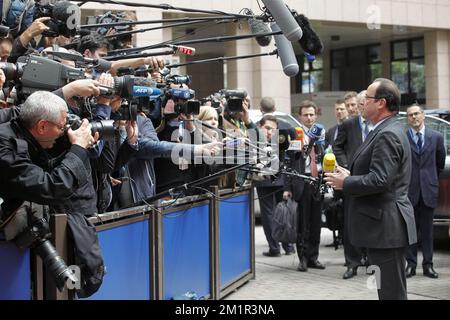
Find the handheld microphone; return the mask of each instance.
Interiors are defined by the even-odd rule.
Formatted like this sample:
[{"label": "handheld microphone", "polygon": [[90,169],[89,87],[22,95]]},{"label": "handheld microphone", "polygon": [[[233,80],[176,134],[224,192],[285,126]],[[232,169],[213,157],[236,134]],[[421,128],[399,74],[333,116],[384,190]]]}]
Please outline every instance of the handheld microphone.
[{"label": "handheld microphone", "polygon": [[174,49],[175,53],[180,53],[191,56],[195,55],[196,51],[196,49],[192,47],[190,47],[179,45],[167,45],[171,48]]},{"label": "handheld microphone", "polygon": [[302,151],[304,146],[303,144],[304,136],[304,130],[300,127],[295,127],[296,136],[295,139],[290,142],[289,151]]},{"label": "handheld microphone", "polygon": [[307,17],[302,14],[298,14],[294,11],[295,20],[297,21],[298,25],[302,28],[303,32],[303,37],[299,41],[300,45],[304,51],[312,55],[321,54],[323,50],[323,46],[322,42],[316,32],[313,30]]},{"label": "handheld microphone", "polygon": [[155,88],[144,86],[133,86],[132,89],[132,96],[135,97],[146,97],[157,96],[161,95],[161,90],[157,88]]},{"label": "handheld microphone", "polygon": [[310,128],[310,129],[307,133],[308,138],[309,136],[309,143],[306,147],[305,153],[305,157],[308,157],[315,143],[316,144],[321,144],[323,141],[323,136],[325,129],[323,125],[316,123]]},{"label": "handheld microphone", "polygon": [[[280,59],[283,68],[283,72],[289,77],[293,77],[297,75],[299,71],[299,67],[292,45],[285,36],[281,34],[282,35],[275,35],[275,41]],[[272,31],[277,32],[281,30],[276,23],[271,25]]]},{"label": "handheld microphone", "polygon": [[[248,20],[248,24],[252,34],[270,33],[271,32],[269,27],[262,21],[254,18],[249,18]],[[263,47],[267,46],[271,43],[272,37],[270,36],[260,36],[255,38],[257,39],[256,40],[259,45]],[[249,9],[247,9],[245,13],[245,14],[252,15],[253,17],[254,13]]]},{"label": "handheld microphone", "polygon": [[303,33],[301,28],[294,18],[291,12],[287,7],[285,3],[281,0],[262,0],[266,8],[269,10],[270,14],[283,32],[286,38],[291,42],[301,40]]},{"label": "handheld microphone", "polygon": [[334,154],[332,153],[327,153],[324,155],[322,169],[323,167],[323,172],[334,172],[336,164],[336,158]]}]

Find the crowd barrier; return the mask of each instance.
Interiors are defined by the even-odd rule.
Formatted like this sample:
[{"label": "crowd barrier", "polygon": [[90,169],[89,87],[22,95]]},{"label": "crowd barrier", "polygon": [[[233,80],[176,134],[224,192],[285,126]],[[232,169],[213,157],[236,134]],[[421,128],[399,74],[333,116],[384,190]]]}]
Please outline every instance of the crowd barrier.
[{"label": "crowd barrier", "polygon": [[[148,205],[102,214],[91,219],[97,230],[107,273],[99,290],[87,299],[96,300],[116,299],[127,300],[162,300],[177,299],[189,292],[195,293],[198,298],[219,300],[255,276],[254,226],[253,189],[223,190],[213,187],[210,192],[203,195],[183,198],[174,202],[164,202],[160,204],[171,205],[158,210]],[[0,242],[0,299],[70,300],[75,298],[72,290],[58,291],[45,272],[41,259],[28,250],[20,250],[10,243]],[[69,265],[73,259],[70,255],[72,245],[68,236],[67,218],[65,214],[56,214],[51,217],[50,225],[56,249]]]}]

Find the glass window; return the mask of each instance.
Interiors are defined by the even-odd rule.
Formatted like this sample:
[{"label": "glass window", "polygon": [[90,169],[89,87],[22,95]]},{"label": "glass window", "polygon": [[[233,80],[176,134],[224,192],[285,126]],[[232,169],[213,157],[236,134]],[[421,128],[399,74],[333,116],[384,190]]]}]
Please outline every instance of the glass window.
[{"label": "glass window", "polygon": [[323,89],[323,58],[320,56],[316,57],[316,61],[310,62],[302,55],[298,55],[297,59],[299,66],[302,66],[302,72],[291,80],[291,90],[295,93],[310,93],[319,91]]},{"label": "glass window", "polygon": [[412,56],[413,58],[420,57],[424,57],[424,41],[423,39],[420,39],[412,41]]},{"label": "glass window", "polygon": [[333,68],[344,67],[346,64],[346,57],[345,50],[334,50],[332,53],[332,66]]},{"label": "glass window", "polygon": [[392,80],[396,83],[399,88],[401,93],[408,93],[409,91],[409,85],[408,66],[408,62],[406,61],[394,61],[393,63],[392,61],[392,66],[391,70]]},{"label": "glass window", "polygon": [[381,47],[380,45],[376,45],[374,46],[369,46],[368,51],[368,62],[371,63],[376,63],[381,61],[381,55],[380,53]]},{"label": "glass window", "polygon": [[399,42],[393,43],[392,48],[391,76],[393,81],[395,81],[399,87],[402,94],[402,104],[407,105],[416,101],[422,104],[426,102],[425,79],[424,48],[424,43],[423,39],[411,39]]},{"label": "glass window", "polygon": [[417,94],[417,99],[420,100],[425,99],[425,68],[424,59],[416,59],[410,61],[410,70],[411,88],[411,92],[413,92]]},{"label": "glass window", "polygon": [[401,42],[397,42],[393,43],[393,60],[403,59],[407,59],[408,57],[408,43],[407,41],[403,41]]},{"label": "glass window", "polygon": [[373,64],[369,65],[370,71],[370,77],[369,82],[373,82],[375,79],[380,78],[381,78],[382,72],[382,68],[381,63],[375,63],[377,64]]}]

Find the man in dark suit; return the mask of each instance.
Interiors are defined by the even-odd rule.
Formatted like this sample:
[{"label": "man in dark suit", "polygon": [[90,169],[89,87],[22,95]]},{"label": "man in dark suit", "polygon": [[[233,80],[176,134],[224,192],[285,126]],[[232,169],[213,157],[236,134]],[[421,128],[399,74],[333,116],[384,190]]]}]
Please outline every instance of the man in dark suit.
[{"label": "man in dark suit", "polygon": [[377,283],[379,300],[407,299],[406,277],[404,263],[408,246],[416,242],[417,238],[413,207],[408,198],[408,190],[411,177],[411,152],[408,139],[401,125],[395,117],[400,105],[400,92],[395,83],[390,80],[381,78],[376,80],[367,88],[366,99],[362,115],[375,126],[364,142],[356,152],[350,162],[350,171],[338,166],[336,173],[326,173],[326,182],[336,189],[341,189],[348,197],[349,219],[348,223],[350,240],[353,245],[366,248],[370,264],[379,268],[374,277],[381,279]]},{"label": "man in dark suit", "polygon": [[333,148],[335,141],[338,134],[338,127],[344,120],[348,118],[348,114],[347,110],[345,106],[345,101],[342,99],[338,99],[335,104],[334,108],[337,124],[326,131],[325,138],[325,148],[327,148],[330,144]]},{"label": "man in dark suit", "polygon": [[[366,91],[365,90],[357,95],[358,116],[352,117],[344,121],[339,127],[339,131],[336,139],[334,143],[333,150],[336,156],[338,164],[347,169],[350,161],[355,153],[361,145],[372,128],[371,124],[363,118],[361,114],[364,103]],[[343,275],[343,279],[349,279],[357,275],[357,269],[363,262],[365,255],[363,248],[355,247],[349,240],[348,229],[348,216],[349,212],[348,207],[348,202],[344,197],[344,248],[345,264],[347,268]]]},{"label": "man in dark suit", "polygon": [[[444,169],[446,155],[443,136],[438,132],[425,127],[425,115],[423,109],[417,105],[412,105],[407,110],[408,121],[410,128],[407,132],[411,148],[413,176],[412,176],[409,188],[409,198],[414,208],[415,219],[418,230],[421,235],[421,244],[423,255],[423,274],[431,278],[438,278],[438,275],[433,268],[433,218],[434,208],[438,205],[439,186],[438,175]],[[416,275],[417,257],[417,244],[410,246],[407,255],[407,261],[406,278]]]}]

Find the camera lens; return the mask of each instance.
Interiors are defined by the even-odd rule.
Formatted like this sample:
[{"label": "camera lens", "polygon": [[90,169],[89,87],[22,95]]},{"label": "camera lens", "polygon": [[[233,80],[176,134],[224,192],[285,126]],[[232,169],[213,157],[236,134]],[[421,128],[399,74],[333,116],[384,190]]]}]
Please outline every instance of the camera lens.
[{"label": "camera lens", "polygon": [[57,287],[59,291],[62,291],[68,279],[75,283],[79,281],[73,274],[64,261],[58,254],[56,250],[49,240],[45,240],[35,248],[37,253],[42,259],[44,264],[53,278]]}]

